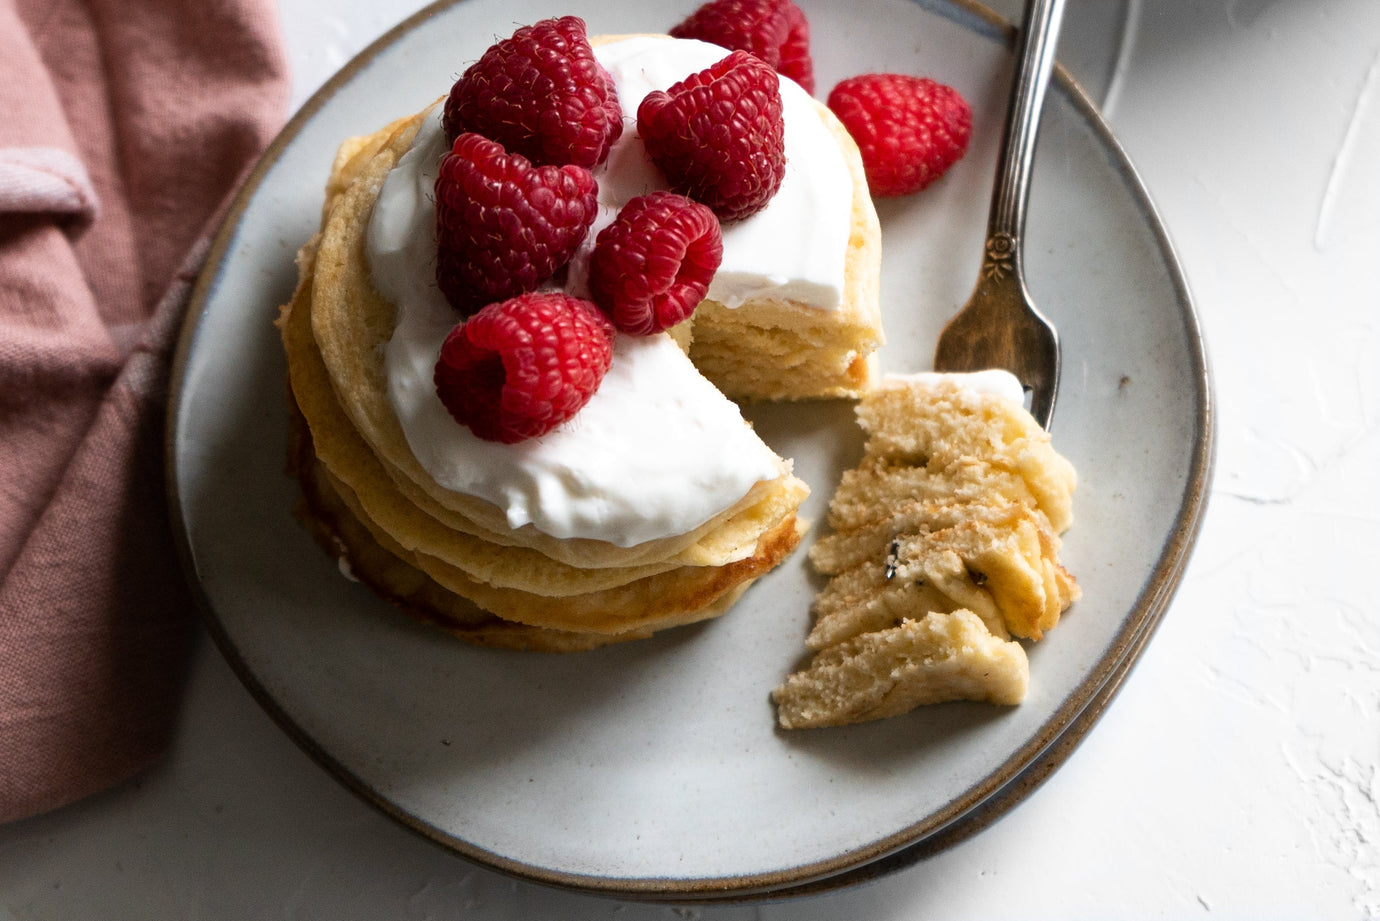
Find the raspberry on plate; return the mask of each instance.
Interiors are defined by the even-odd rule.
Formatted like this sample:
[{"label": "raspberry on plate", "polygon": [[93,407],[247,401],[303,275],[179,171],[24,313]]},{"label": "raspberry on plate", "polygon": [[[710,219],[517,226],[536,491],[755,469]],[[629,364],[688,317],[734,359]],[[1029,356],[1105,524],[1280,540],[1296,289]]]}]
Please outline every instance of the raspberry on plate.
[{"label": "raspberry on plate", "polygon": [[664,174],[671,188],[709,206],[722,221],[740,220],[762,209],[777,192],[785,172],[784,123],[779,77],[768,65],[745,51],[734,51],[717,63],[671,86],[669,90],[649,92],[638,108],[637,127],[649,156]]},{"label": "raspberry on plate", "polygon": [[673,192],[658,191],[630,200],[619,212],[614,222],[599,233],[590,260],[589,284],[594,300],[621,332],[647,336],[675,325],[689,317],[704,297],[722,258],[723,246],[719,222],[708,207]]},{"label": "raspberry on plate", "polygon": [[433,376],[438,397],[454,419],[482,439],[510,444],[544,435],[573,417],[597,390],[611,364],[614,330],[607,319],[593,303],[559,293],[532,293],[487,306],[452,330],[443,343]]},{"label": "raspberry on plate", "polygon": [[794,80],[812,95],[815,87],[812,61],[809,50],[809,24],[803,12],[792,0],[710,0],[671,30],[670,35],[679,38],[698,39],[732,50],[746,51],[758,57],[781,74]]},{"label": "raspberry on plate", "polygon": [[872,195],[880,197],[899,196],[918,191],[936,180],[967,152],[973,119],[968,105],[955,89],[925,78],[896,74],[867,74],[842,80],[829,95],[827,104],[858,144]]},{"label": "raspberry on plate", "polygon": [[567,16],[520,28],[509,38],[495,44],[456,81],[445,104],[443,120],[448,142],[465,132],[478,133],[539,165],[573,164],[591,169],[603,161],[622,130],[622,112],[611,79],[594,57],[582,18]]},{"label": "raspberry on plate", "polygon": [[450,152],[443,157],[436,183],[437,283],[453,307],[465,316],[489,303],[537,289],[564,265],[584,238],[597,212],[596,183],[588,169],[572,165],[535,167],[519,154],[506,153],[500,144],[467,132],[456,139]]}]

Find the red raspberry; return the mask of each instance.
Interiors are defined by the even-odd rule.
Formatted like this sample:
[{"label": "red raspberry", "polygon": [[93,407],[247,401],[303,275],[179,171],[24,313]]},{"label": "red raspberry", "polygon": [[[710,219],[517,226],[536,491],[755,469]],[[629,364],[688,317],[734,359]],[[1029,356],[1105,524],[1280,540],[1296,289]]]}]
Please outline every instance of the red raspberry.
[{"label": "red raspberry", "polygon": [[782,5],[786,12],[788,25],[787,37],[781,48],[781,59],[777,67],[778,72],[787,77],[792,79],[813,96],[815,89],[815,82],[812,58],[810,52],[810,31],[808,22],[803,11],[788,0],[783,0]]},{"label": "red raspberry", "polygon": [[796,81],[809,93],[814,93],[813,65],[809,50],[809,26],[803,11],[791,0],[710,0],[670,31],[671,36],[703,40],[731,50],[742,50],[753,54],[782,74]]},{"label": "red raspberry", "polygon": [[716,64],[672,86],[667,92],[649,92],[638,108],[638,129],[650,158],[659,167],[673,189],[708,205],[722,221],[740,220],[762,209],[778,189],[785,172],[784,125],[778,75],[765,64],[748,52],[734,51]]},{"label": "red raspberry", "polygon": [[882,197],[905,195],[922,189],[939,177],[965,154],[971,136],[971,109],[955,89],[928,79],[896,74],[868,74],[842,80],[829,95],[828,105],[858,143],[872,195]]},{"label": "red raspberry", "polygon": [[593,303],[559,293],[531,293],[488,306],[454,328],[443,343],[434,373],[434,383],[439,398],[454,419],[482,439],[510,444],[544,435],[574,416],[595,393],[612,361],[614,328]]},{"label": "red raspberry", "polygon": [[481,134],[539,165],[575,164],[591,169],[602,161],[622,130],[622,117],[617,95],[609,76],[594,58],[584,21],[574,16],[541,21],[490,47],[455,83],[445,105],[443,121],[449,142],[466,131]]},{"label": "red raspberry", "polygon": [[438,258],[437,280],[442,292],[463,316],[485,305],[538,288],[566,263],[585,236],[597,212],[596,183],[589,171],[576,165],[533,167],[522,155],[505,153],[501,145],[468,132],[457,138],[451,151],[443,157],[435,185]]},{"label": "red raspberry", "polygon": [[722,237],[718,221],[708,207],[675,193],[660,191],[632,199],[621,209],[614,222],[600,232],[590,259],[589,284],[594,300],[620,331],[636,335],[649,335],[671,327],[689,317],[704,296],[722,257]]}]

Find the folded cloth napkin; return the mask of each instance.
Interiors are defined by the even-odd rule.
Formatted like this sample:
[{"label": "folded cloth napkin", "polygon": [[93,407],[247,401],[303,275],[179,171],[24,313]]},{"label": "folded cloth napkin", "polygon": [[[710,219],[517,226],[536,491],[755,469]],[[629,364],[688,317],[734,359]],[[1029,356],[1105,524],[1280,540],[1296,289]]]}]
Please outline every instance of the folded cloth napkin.
[{"label": "folded cloth napkin", "polygon": [[153,762],[169,742],[193,632],[192,606],[170,536],[162,473],[163,414],[170,348],[210,231],[232,190],[282,121],[289,83],[272,0],[0,0],[0,822],[37,814],[108,787]]}]

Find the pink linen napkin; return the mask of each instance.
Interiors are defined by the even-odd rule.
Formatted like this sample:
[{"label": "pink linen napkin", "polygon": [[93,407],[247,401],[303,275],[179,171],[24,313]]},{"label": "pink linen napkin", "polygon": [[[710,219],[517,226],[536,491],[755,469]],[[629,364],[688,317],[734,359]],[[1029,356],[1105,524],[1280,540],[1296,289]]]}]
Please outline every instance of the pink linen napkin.
[{"label": "pink linen napkin", "polygon": [[289,82],[272,0],[0,0],[0,822],[37,814],[108,787],[151,763],[169,743],[195,620],[170,536],[162,475],[163,414],[170,348],[208,236],[232,189],[282,121]]}]

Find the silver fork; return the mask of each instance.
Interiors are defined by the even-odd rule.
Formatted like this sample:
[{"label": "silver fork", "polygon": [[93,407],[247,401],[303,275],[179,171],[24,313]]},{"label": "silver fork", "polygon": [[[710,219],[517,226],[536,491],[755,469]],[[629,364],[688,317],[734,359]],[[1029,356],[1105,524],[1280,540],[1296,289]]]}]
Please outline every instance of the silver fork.
[{"label": "silver fork", "polygon": [[987,227],[984,256],[977,283],[964,308],[949,321],[939,337],[934,360],[935,371],[971,371],[1000,367],[1013,373],[1030,396],[1030,413],[1048,430],[1057,396],[1060,372],[1060,348],[1055,328],[1036,308],[1025,285],[1022,252],[1027,199],[1041,111],[1054,57],[1065,0],[1027,0],[1024,23],[1019,40],[1017,63]]}]

